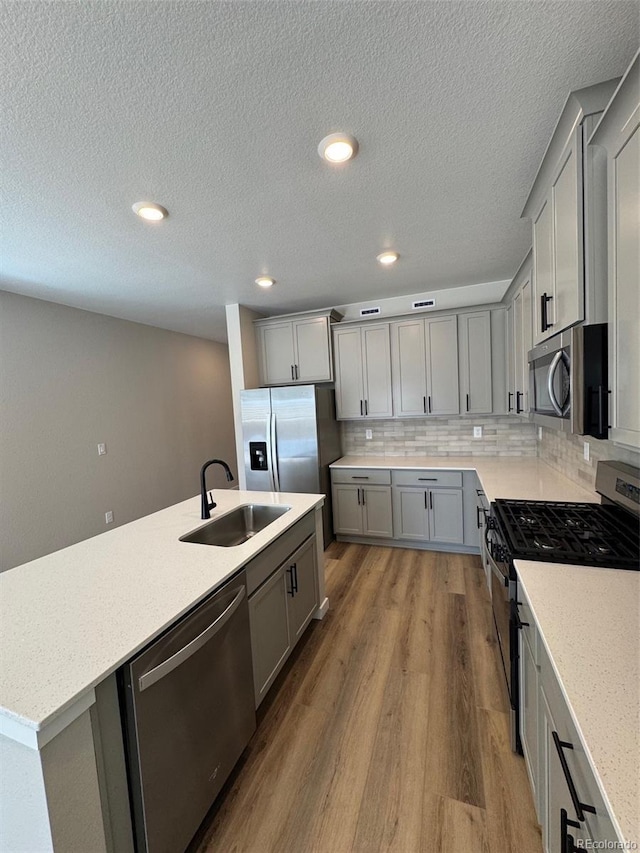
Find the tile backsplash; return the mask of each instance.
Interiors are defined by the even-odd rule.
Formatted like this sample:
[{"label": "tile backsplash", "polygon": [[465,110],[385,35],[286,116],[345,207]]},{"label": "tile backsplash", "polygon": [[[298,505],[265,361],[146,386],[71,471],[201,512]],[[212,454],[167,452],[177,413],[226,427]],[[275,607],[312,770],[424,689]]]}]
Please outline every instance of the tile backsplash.
[{"label": "tile backsplash", "polygon": [[[532,423],[507,416],[490,416],[466,417],[439,417],[370,421],[345,421],[341,422],[343,455],[395,456],[536,456],[537,452],[535,427]],[[481,426],[483,431],[482,438],[473,438],[473,426]],[[372,440],[365,439],[366,429],[372,429]]]},{"label": "tile backsplash", "polygon": [[[567,477],[587,489],[594,489],[597,464],[599,460],[613,459],[640,467],[640,453],[617,445],[610,441],[601,441],[588,436],[577,436],[560,432],[552,429],[542,428],[542,440],[538,441],[538,456]],[[585,440],[589,443],[589,461],[585,461],[583,453]]]}]

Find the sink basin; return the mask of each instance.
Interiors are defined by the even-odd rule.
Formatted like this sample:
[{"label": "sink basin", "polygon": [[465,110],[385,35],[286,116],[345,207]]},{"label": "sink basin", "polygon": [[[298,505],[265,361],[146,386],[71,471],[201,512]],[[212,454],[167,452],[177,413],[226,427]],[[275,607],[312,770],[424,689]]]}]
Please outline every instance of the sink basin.
[{"label": "sink basin", "polygon": [[224,547],[230,547],[240,545],[262,530],[285,513],[291,509],[287,506],[260,505],[248,504],[237,508],[223,516],[213,520],[199,527],[180,537],[180,541]]}]

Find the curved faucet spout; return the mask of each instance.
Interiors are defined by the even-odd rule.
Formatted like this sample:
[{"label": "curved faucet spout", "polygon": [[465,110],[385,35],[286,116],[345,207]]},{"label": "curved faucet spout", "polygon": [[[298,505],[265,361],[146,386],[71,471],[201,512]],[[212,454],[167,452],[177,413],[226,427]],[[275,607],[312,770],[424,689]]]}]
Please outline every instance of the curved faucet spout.
[{"label": "curved faucet spout", "polygon": [[213,501],[212,492],[207,495],[206,482],[206,471],[212,464],[219,464],[224,468],[227,481],[233,481],[234,477],[228,465],[225,461],[217,459],[212,459],[204,463],[201,469],[200,474],[201,504],[201,519],[210,519],[210,510],[216,507],[216,503]]}]

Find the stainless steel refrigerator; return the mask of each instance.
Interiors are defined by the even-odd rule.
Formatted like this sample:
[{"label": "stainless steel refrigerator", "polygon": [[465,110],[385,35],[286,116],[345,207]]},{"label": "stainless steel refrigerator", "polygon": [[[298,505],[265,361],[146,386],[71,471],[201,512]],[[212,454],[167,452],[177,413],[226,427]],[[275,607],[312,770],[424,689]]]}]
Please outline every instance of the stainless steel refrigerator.
[{"label": "stainless steel refrigerator", "polygon": [[326,496],[323,512],[324,542],[326,547],[332,539],[331,496],[329,465],[341,456],[340,432],[335,417],[335,399],[333,389],[322,386],[307,385],[254,389],[241,392],[241,404],[246,485],[249,490],[303,493],[320,493]]}]

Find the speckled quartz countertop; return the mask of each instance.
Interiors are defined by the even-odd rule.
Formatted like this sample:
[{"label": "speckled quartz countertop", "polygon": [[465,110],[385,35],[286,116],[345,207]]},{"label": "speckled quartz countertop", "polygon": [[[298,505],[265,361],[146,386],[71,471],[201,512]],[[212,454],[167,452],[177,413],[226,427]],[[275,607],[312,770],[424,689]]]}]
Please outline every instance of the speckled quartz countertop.
[{"label": "speckled quartz countertop", "polygon": [[397,457],[345,456],[333,463],[330,468],[375,468],[420,470],[437,468],[447,470],[476,470],[483,489],[489,501],[500,498],[589,502],[596,502],[600,500],[595,492],[585,490],[536,457],[495,457],[471,456]]},{"label": "speckled quartz countertop", "polygon": [[214,495],[218,505],[212,512],[212,519],[246,503],[286,505],[292,509],[243,544],[228,548],[180,542],[178,537],[201,525],[199,496],[0,574],[0,723],[26,726],[39,731],[230,576],[304,515],[325,500],[322,495],[217,490]]},{"label": "speckled quartz countertop", "polygon": [[[514,562],[538,628],[604,797],[625,841],[640,843],[640,572],[522,561]],[[571,602],[572,619],[567,619],[567,602]]]}]

